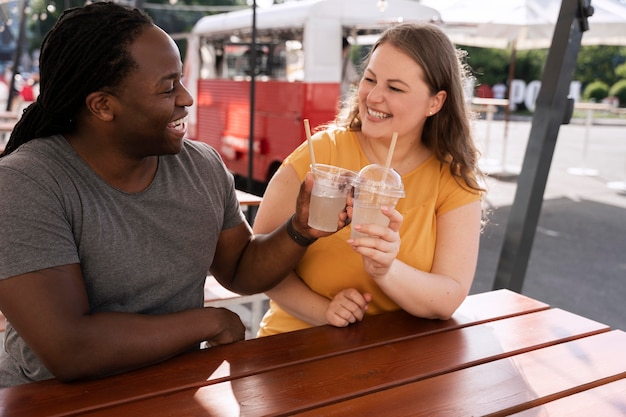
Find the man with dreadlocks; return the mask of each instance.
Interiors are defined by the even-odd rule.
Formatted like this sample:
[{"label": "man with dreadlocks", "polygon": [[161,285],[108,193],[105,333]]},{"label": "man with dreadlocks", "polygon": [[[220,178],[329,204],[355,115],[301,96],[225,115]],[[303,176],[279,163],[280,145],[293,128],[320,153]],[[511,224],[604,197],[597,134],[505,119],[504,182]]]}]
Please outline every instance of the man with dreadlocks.
[{"label": "man with dreadlocks", "polygon": [[[220,308],[203,308],[203,285],[208,270],[226,287],[240,293],[263,292],[276,284],[293,269],[311,241],[330,234],[309,228],[307,222],[312,176],[304,179],[293,218],[269,234],[254,236],[238,205],[232,178],[216,152],[207,145],[185,139],[187,109],[194,101],[181,82],[182,63],[175,43],[142,12],[103,1],[66,11],[42,42],[40,66],[40,96],[22,115],[0,160],[0,309],[8,320],[4,348],[0,355],[0,388],[53,377],[65,380],[99,377],[149,365],[198,347],[203,341],[216,346],[244,339],[244,326],[234,313]],[[337,225],[344,227],[347,219],[342,213]]]}]

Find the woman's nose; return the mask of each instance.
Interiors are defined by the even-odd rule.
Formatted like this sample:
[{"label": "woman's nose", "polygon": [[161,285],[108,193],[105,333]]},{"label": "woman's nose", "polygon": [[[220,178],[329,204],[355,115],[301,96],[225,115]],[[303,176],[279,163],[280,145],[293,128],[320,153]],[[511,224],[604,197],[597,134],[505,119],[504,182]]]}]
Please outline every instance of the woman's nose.
[{"label": "woman's nose", "polygon": [[369,92],[367,96],[368,100],[374,102],[378,102],[382,101],[383,97],[382,90],[379,86],[374,86]]}]

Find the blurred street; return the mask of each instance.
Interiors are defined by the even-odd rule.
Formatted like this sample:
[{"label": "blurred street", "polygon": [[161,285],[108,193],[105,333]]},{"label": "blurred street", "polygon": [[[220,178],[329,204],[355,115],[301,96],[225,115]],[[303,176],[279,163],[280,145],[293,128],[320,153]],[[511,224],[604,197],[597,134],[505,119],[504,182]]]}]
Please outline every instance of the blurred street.
[{"label": "blurred street", "polygon": [[[626,192],[626,118],[614,121],[600,121],[587,129],[584,120],[573,120],[571,124],[561,126],[544,196],[544,201],[523,287],[522,293],[545,302],[554,307],[562,308],[626,331],[626,310],[623,306],[626,299]],[[516,173],[520,172],[531,125],[530,121],[510,121],[505,136],[505,122],[478,120],[476,124],[476,137],[483,153],[483,169],[496,175],[488,180],[489,193],[486,200],[490,212],[488,224],[482,236],[477,273],[471,293],[487,292],[492,289],[509,212],[516,192]]]}]

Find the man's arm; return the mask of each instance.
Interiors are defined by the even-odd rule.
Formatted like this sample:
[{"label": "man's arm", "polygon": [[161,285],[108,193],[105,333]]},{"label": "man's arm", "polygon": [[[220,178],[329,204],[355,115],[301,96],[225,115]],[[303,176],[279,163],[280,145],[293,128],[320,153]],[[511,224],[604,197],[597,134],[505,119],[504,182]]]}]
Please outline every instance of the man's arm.
[{"label": "man's arm", "polygon": [[[254,236],[249,226],[245,223],[233,228],[226,230],[221,233],[211,271],[218,281],[227,288],[232,291],[244,294],[263,292],[273,287],[286,277],[289,272],[293,270],[306,251],[306,247],[299,242],[319,238],[333,234],[308,227],[308,212],[313,179],[311,174],[307,174],[301,185],[296,204],[296,214],[270,233]],[[288,231],[288,222],[291,222],[292,230]],[[345,226],[346,215],[344,214],[342,220]]]},{"label": "man's arm", "polygon": [[50,268],[0,280],[0,307],[11,324],[51,373],[62,381],[103,376],[137,368],[161,361],[193,348],[203,341],[215,345],[244,339],[245,329],[238,316],[226,309],[200,308],[167,315],[147,315],[113,312],[90,314],[88,300],[80,267],[77,263]]}]

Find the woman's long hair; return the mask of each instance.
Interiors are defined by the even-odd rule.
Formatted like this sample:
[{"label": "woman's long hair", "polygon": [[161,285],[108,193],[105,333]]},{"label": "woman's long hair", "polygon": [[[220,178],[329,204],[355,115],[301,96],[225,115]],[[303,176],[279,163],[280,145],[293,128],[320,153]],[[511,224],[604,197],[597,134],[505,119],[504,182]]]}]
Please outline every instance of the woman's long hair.
[{"label": "woman's long hair", "polygon": [[66,10],[43,40],[40,57],[40,94],[36,101],[26,108],[12,132],[5,149],[0,157],[8,155],[21,145],[33,139],[59,134],[71,133],[74,129],[77,115],[84,109],[86,97],[91,93],[106,88],[114,90],[135,65],[127,49],[146,26],[154,25],[149,16],[136,9],[132,9],[109,2],[98,2],[83,7]]},{"label": "woman's long hair", "polygon": [[[418,24],[404,23],[392,27],[386,30],[374,45],[364,60],[365,69],[374,51],[384,42],[392,45],[414,60],[423,70],[426,83],[433,95],[440,91],[445,91],[447,96],[441,110],[436,114],[427,118],[421,139],[423,144],[434,153],[439,160],[449,165],[452,175],[456,178],[460,177],[469,188],[479,191],[484,190],[477,181],[483,176],[477,165],[479,154],[474,142],[470,124],[473,116],[466,103],[463,89],[465,81],[470,78],[468,68],[465,64],[465,53],[457,49],[445,34],[433,24]],[[356,91],[346,104],[346,110],[340,113],[335,121],[336,125],[355,130],[361,130],[361,121],[359,112],[358,93]]]}]

